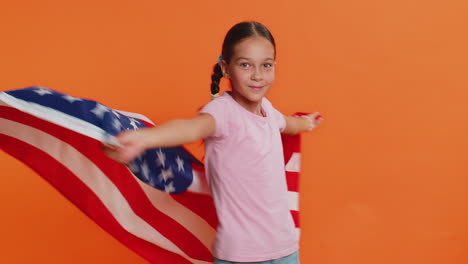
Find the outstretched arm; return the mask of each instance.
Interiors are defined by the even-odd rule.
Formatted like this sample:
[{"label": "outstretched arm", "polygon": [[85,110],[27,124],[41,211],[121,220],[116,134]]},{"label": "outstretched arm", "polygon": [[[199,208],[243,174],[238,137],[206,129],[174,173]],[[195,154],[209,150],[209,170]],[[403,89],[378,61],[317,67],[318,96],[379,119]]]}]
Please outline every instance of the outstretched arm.
[{"label": "outstretched arm", "polygon": [[307,115],[299,116],[285,116],[286,123],[286,127],[282,133],[287,134],[296,134],[304,132],[313,130],[315,128],[319,125],[322,118],[318,112]]},{"label": "outstretched arm", "polygon": [[138,156],[146,149],[162,147],[169,147],[178,146],[208,137],[214,133],[215,129],[215,120],[210,114],[199,114],[196,118],[190,119],[171,120],[161,125],[150,128],[145,128],[133,131],[129,130],[121,133],[117,137],[120,146],[115,146],[105,145],[104,149],[107,155],[111,158],[122,163],[129,163]]}]

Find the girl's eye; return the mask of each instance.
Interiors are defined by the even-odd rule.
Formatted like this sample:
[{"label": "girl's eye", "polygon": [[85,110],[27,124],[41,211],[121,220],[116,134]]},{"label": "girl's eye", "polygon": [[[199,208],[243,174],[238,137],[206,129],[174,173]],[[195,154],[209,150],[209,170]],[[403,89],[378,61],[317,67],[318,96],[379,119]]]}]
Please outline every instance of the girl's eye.
[{"label": "girl's eye", "polygon": [[266,63],[262,65],[266,68],[270,68],[274,66],[270,63]]},{"label": "girl's eye", "polygon": [[246,63],[242,63],[239,65],[243,68],[247,68],[251,65],[247,63]]}]

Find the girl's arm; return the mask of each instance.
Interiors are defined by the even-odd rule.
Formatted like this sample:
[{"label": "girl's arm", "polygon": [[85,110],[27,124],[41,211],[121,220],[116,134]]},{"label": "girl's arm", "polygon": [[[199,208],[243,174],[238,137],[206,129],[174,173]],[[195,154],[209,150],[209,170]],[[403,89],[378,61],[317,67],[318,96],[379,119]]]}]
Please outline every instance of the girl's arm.
[{"label": "girl's arm", "polygon": [[152,148],[177,146],[196,141],[208,137],[214,133],[215,129],[215,120],[211,115],[202,113],[192,119],[182,120],[172,120],[161,125],[150,128],[145,128],[137,130],[128,130],[123,132],[116,137],[120,145],[118,146],[105,145],[104,149],[107,155],[111,158],[122,163],[128,163],[140,155],[144,150]]},{"label": "girl's arm", "polygon": [[282,133],[287,134],[296,134],[304,132],[313,130],[315,128],[319,125],[322,118],[318,112],[312,114],[301,116],[285,116],[286,124],[286,126]]}]

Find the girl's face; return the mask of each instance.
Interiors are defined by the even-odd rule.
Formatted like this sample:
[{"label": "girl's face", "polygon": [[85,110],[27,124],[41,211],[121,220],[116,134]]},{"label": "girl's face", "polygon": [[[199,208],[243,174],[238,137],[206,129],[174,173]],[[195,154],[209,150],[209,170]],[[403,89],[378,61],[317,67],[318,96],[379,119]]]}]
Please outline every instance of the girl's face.
[{"label": "girl's face", "polygon": [[269,90],[274,82],[275,76],[275,53],[273,45],[264,37],[249,37],[237,43],[234,47],[234,52],[229,64],[224,61],[222,63],[222,68],[224,76],[230,80],[232,88],[232,95],[235,100],[242,105],[246,106],[257,105]]}]

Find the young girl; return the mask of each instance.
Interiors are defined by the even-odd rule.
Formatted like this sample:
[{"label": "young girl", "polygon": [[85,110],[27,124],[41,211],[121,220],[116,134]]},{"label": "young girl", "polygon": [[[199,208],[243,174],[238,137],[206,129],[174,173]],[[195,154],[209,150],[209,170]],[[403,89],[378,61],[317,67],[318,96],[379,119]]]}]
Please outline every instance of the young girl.
[{"label": "young girl", "polygon": [[[294,134],[312,130],[320,123],[320,117],[318,113],[300,117],[287,117],[278,112],[265,97],[274,82],[276,65],[275,58],[276,50],[274,38],[267,28],[258,22],[242,22],[231,28],[225,37],[219,62],[214,66],[211,89],[213,100],[203,107],[199,115],[192,119],[184,120],[174,120],[153,128],[124,132],[117,137],[121,147],[107,149],[108,156],[123,163],[129,163],[148,148],[168,147],[180,145],[201,139],[205,139],[205,170],[217,212],[219,223],[213,249],[215,263],[298,263],[298,239],[288,205],[283,153],[280,133]],[[232,90],[218,97],[219,83],[222,76],[230,81]]]}]

